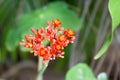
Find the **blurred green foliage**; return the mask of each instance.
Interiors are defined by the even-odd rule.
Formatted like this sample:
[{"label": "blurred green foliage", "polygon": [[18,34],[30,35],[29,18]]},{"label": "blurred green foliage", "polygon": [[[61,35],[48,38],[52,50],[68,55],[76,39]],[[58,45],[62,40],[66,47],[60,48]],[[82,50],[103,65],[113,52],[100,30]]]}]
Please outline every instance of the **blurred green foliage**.
[{"label": "blurred green foliage", "polygon": [[66,79],[65,80],[108,80],[106,73],[103,72],[98,75],[97,79],[95,77],[90,67],[87,67],[89,66],[84,63],[80,63],[76,65],[69,70],[66,75]]},{"label": "blurred green foliage", "polygon": [[82,63],[78,64],[70,69],[67,73],[66,78],[66,80],[95,80],[95,76],[94,76],[92,71],[86,64]]},{"label": "blurred green foliage", "polygon": [[[24,40],[24,34],[29,34],[31,33],[30,28],[33,27],[36,29],[41,27],[41,26],[45,27],[47,26],[46,24],[46,20],[51,21],[52,19],[56,19],[56,18],[60,19],[60,20],[62,23],[62,27],[67,28],[69,27],[70,28],[75,31],[78,31],[80,28],[80,20],[77,15],[73,10],[69,9],[69,5],[64,2],[59,1],[50,3],[43,7],[39,8],[38,9],[37,4],[35,1],[34,4],[31,4],[31,3],[32,0],[30,1],[24,1],[24,8],[20,6],[23,2],[22,1],[18,1],[17,4],[18,4],[17,6],[19,5],[19,7],[16,8],[22,8],[21,12],[17,11],[20,13],[15,12],[16,16],[14,15],[13,17],[15,18],[9,18],[13,20],[14,21],[9,24],[7,22],[8,26],[9,27],[5,27],[6,31],[4,33],[3,31],[2,39],[4,39],[5,40],[1,40],[2,47],[1,48],[1,55],[2,55],[0,59],[0,61],[3,61],[6,56],[8,52],[5,51],[10,51],[9,52],[9,55],[11,59],[11,60],[16,61],[18,52],[18,48],[20,48],[19,50],[23,51],[20,54],[21,57],[25,57],[23,56],[27,54],[24,54],[24,52],[29,51],[27,49],[20,46],[19,47],[19,43],[23,38]],[[8,8],[9,5],[5,6]],[[31,10],[33,9],[34,11]],[[1,20],[3,20],[2,18]],[[34,6],[35,5],[37,6]],[[21,13],[23,14],[20,14]],[[14,27],[11,27],[12,26]],[[6,49],[7,47],[7,50]]]},{"label": "blurred green foliage", "polygon": [[108,48],[110,44],[111,43],[113,38],[113,34],[115,30],[118,26],[120,23],[120,10],[119,12],[120,6],[119,7],[120,0],[117,1],[113,0],[109,0],[109,9],[112,20],[112,30],[109,36],[106,40],[102,47],[98,53],[95,57],[95,59],[97,59],[103,55]]},{"label": "blurred green foliage", "polygon": [[8,34],[6,42],[7,49],[10,51],[14,51],[19,44],[19,42],[23,39],[25,34],[29,34],[31,32],[30,29],[32,27],[36,28],[40,28],[41,26],[45,27],[47,26],[46,23],[47,19],[48,21],[52,21],[52,19],[58,19],[56,18],[60,19],[61,23],[62,21],[62,25],[64,28],[68,28],[68,27],[75,31],[79,30],[80,26],[80,21],[79,19],[74,12],[68,9],[67,4],[66,4],[62,2],[53,2],[55,3],[51,3],[41,9],[35,11],[31,13],[22,14],[19,19],[18,21],[19,21],[16,27],[12,29],[11,30]]},{"label": "blurred green foliage", "polygon": [[6,1],[7,0],[1,0],[0,5],[0,17],[1,15],[0,22],[0,39],[1,37],[0,44],[0,53],[1,51],[0,58],[0,62],[3,62],[4,60],[7,56],[6,55],[7,53],[5,45],[6,37],[10,28],[11,28],[15,25],[13,24],[15,21],[15,19],[14,19],[16,15],[19,3],[19,1],[10,0]]}]

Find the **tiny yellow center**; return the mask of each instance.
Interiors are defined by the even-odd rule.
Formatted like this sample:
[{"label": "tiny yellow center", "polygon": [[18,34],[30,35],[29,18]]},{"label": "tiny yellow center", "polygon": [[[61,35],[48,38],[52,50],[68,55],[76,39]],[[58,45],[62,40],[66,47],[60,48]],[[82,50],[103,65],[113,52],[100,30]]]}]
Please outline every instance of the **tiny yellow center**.
[{"label": "tiny yellow center", "polygon": [[61,48],[60,45],[56,45],[56,49],[59,50]]},{"label": "tiny yellow center", "polygon": [[60,41],[65,41],[65,36],[63,35],[59,37]]},{"label": "tiny yellow center", "polygon": [[41,50],[41,55],[44,55],[45,54],[45,50]]},{"label": "tiny yellow center", "polygon": [[73,35],[74,34],[73,31],[70,30],[68,31],[69,35]]},{"label": "tiny yellow center", "polygon": [[38,32],[39,36],[41,33],[41,31],[39,29]]},{"label": "tiny yellow center", "polygon": [[59,20],[55,20],[55,24],[60,24]]}]

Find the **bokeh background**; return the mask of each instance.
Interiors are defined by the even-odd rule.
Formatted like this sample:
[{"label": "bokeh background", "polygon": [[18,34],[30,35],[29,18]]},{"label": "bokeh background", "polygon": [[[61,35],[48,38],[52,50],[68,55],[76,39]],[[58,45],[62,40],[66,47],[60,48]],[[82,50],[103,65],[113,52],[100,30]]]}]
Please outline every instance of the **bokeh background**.
[{"label": "bokeh background", "polygon": [[120,78],[120,27],[119,27],[115,30],[113,40],[108,50],[107,51],[100,59],[96,60],[93,59],[103,44],[106,39],[110,34],[111,30],[111,19],[110,14],[108,8],[108,0],[0,0],[0,80],[35,80],[35,78],[37,74],[37,65],[38,59],[31,54],[30,55],[28,50],[20,46],[19,43],[24,37],[24,34],[26,34],[30,33],[30,29],[31,27],[38,28],[41,26],[46,26],[46,20],[50,20],[58,18],[60,19],[64,28],[70,27],[72,29],[76,32],[75,37],[76,35],[76,39],[74,43],[65,48],[65,58],[63,59],[57,59],[53,61],[50,61],[49,65],[43,76],[43,80],[65,80],[65,77],[66,73],[70,68],[79,63],[85,63],[90,66],[96,76],[101,72],[106,72],[109,79],[110,80],[119,80]]}]

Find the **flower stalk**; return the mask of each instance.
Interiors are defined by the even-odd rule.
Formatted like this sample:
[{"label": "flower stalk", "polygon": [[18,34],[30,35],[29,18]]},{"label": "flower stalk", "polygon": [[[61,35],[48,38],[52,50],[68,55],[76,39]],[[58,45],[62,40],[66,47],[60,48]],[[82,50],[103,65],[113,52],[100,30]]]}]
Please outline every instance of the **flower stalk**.
[{"label": "flower stalk", "polygon": [[49,61],[46,62],[46,64],[45,66],[42,62],[43,59],[42,58],[38,58],[38,74],[36,78],[36,80],[43,80],[43,74],[47,67],[49,63]]}]

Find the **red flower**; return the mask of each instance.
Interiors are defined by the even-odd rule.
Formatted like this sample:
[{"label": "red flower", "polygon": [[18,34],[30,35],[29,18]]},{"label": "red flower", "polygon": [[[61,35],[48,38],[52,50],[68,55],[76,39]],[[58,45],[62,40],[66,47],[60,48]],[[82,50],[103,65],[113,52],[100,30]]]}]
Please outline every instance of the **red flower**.
[{"label": "red flower", "polygon": [[52,20],[52,25],[53,23],[55,29],[57,27],[62,24],[61,23],[59,20],[60,19],[55,19],[57,20]]},{"label": "red flower", "polygon": [[[74,32],[68,28],[69,29],[64,30],[64,28],[56,28],[61,25],[61,23],[57,18],[56,20],[52,20],[52,22],[51,24],[48,20],[47,22],[47,26],[48,25],[45,30],[42,26],[40,29],[36,29],[36,30],[33,28],[31,28],[31,32],[32,31],[34,35],[25,35],[25,40],[27,41],[24,41],[20,42],[20,45],[22,45],[27,48],[31,48],[31,51],[30,52],[34,53],[35,56],[42,57],[43,59],[43,61],[55,59],[56,57],[60,57],[63,58],[64,56],[63,57],[64,51],[63,53],[64,46],[65,48],[68,44],[69,43],[73,43],[75,38],[76,37],[72,35],[74,35]],[[49,41],[50,45],[49,46],[43,45],[43,43],[45,40]]]},{"label": "red flower", "polygon": [[73,36],[74,32],[68,28],[68,30],[67,28],[64,32],[64,35],[69,36],[67,37]]}]

